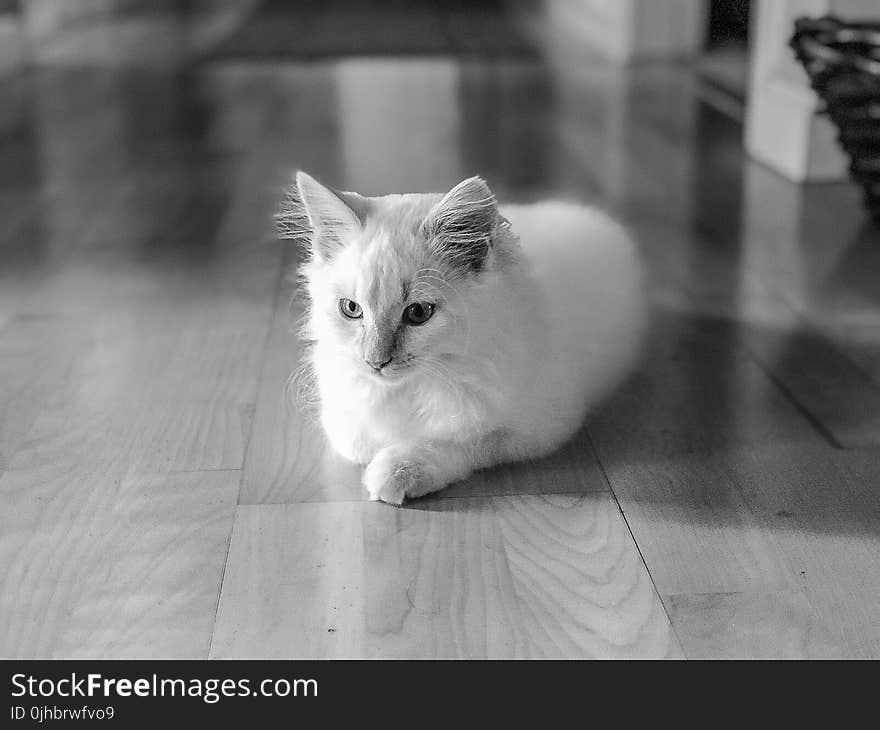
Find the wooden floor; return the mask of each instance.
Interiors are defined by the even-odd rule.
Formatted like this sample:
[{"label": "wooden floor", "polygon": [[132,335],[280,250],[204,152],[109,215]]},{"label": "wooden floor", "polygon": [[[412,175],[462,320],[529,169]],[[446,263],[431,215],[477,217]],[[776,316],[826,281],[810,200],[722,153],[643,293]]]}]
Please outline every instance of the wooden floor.
[{"label": "wooden floor", "polygon": [[[15,657],[880,657],[880,233],[865,221],[858,190],[846,184],[798,188],[743,158],[740,126],[700,100],[699,87],[686,68],[658,66],[616,71],[593,59],[461,59],[442,57],[309,63],[213,63],[180,70],[158,67],[54,67],[0,80],[0,653]],[[300,304],[287,277],[297,252],[272,234],[272,216],[290,171],[298,166],[335,185],[371,193],[446,189],[466,175],[482,173],[505,201],[557,196],[596,201],[623,218],[641,241],[651,272],[654,325],[640,370],[565,449],[544,461],[483,472],[437,496],[396,508],[366,501],[357,470],[330,453],[287,382],[299,357],[292,329]]]}]

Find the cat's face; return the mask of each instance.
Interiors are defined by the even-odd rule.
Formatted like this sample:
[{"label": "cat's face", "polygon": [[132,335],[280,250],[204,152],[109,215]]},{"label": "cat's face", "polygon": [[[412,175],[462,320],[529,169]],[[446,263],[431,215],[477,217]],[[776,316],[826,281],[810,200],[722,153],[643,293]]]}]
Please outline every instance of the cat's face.
[{"label": "cat's face", "polygon": [[482,180],[475,178],[464,181],[446,195],[407,195],[366,198],[349,193],[335,193],[300,172],[297,194],[308,228],[312,257],[304,268],[311,302],[308,329],[326,357],[330,353],[336,366],[354,377],[389,386],[420,374],[439,378],[448,377],[450,363],[468,353],[474,292],[478,291],[500,220],[493,196]]},{"label": "cat's face", "polygon": [[381,234],[375,238],[365,238],[351,243],[324,265],[310,267],[309,282],[313,334],[325,347],[329,345],[353,370],[382,382],[391,382],[417,367],[428,368],[450,354],[462,351],[466,344],[462,337],[466,332],[466,306],[455,293],[455,288],[438,262],[427,256],[415,255],[414,247],[393,247]]}]

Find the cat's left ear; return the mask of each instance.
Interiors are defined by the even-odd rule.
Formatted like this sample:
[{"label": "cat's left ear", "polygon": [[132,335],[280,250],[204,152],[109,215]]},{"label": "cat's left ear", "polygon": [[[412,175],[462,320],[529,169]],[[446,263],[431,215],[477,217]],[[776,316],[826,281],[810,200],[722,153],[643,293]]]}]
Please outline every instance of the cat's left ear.
[{"label": "cat's left ear", "polygon": [[480,270],[490,250],[495,229],[500,220],[495,197],[485,181],[480,177],[475,176],[462,181],[451,190],[430,211],[422,224],[423,230],[431,245],[439,254],[464,270]]},{"label": "cat's left ear", "polygon": [[326,260],[330,258],[350,240],[362,232],[367,209],[367,199],[355,193],[334,191],[300,170],[296,175],[295,189],[289,192],[279,218],[279,225],[282,236],[293,238],[304,237],[308,239],[314,255]]}]

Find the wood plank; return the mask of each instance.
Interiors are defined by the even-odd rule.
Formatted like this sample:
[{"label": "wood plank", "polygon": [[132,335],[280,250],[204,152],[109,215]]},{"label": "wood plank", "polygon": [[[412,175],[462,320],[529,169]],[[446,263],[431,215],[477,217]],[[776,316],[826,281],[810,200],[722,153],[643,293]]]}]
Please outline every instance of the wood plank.
[{"label": "wood plank", "polygon": [[[854,348],[841,345],[841,336],[829,337],[827,329],[820,328],[791,305],[781,293],[748,268],[733,276],[729,268],[725,274],[705,276],[712,268],[701,263],[684,285],[688,302],[681,309],[718,321],[718,326],[731,332],[739,343],[833,446],[844,448],[856,448],[878,443],[880,434],[880,384],[848,355]],[[714,261],[712,267],[724,270],[723,259]],[[819,318],[815,313],[810,315],[814,320]]]},{"label": "wood plank", "polygon": [[[764,633],[791,618],[790,632],[778,642],[765,644],[763,656],[864,656],[880,635],[872,607],[877,585],[857,573],[878,559],[876,543],[844,536],[880,528],[880,522],[868,516],[878,512],[876,453],[838,451],[804,418],[741,347],[742,327],[725,325],[722,320],[696,317],[666,324],[656,335],[645,362],[651,363],[590,424],[597,452],[652,576],[666,604],[688,656],[747,654],[756,650]],[[837,549],[838,560],[848,545],[854,568],[837,578],[832,570],[834,547],[826,557],[820,548],[827,538]],[[811,590],[806,587],[807,565],[822,576]],[[850,611],[838,600],[848,590],[855,600]],[[799,520],[812,520],[812,529],[795,528]],[[736,621],[728,626],[722,618],[735,611]]]},{"label": "wood plank", "polygon": [[[15,469],[42,460],[47,442],[60,444],[54,457],[70,464],[85,463],[106,450],[99,441],[115,442],[128,439],[129,466],[143,472],[235,468],[242,466],[257,383],[260,354],[268,318],[268,301],[245,306],[240,302],[200,302],[200,294],[185,293],[186,283],[182,281],[179,293],[161,304],[154,299],[129,303],[130,309],[117,308],[78,325],[85,338],[65,386],[54,393],[9,462]],[[81,452],[84,443],[95,441],[96,452]],[[55,330],[65,325],[64,319],[55,322]]]},{"label": "wood plank", "polygon": [[59,263],[87,236],[90,225],[112,207],[113,192],[98,185],[84,185],[59,196],[25,188],[21,195],[14,196],[7,194],[2,196],[13,209],[0,212],[7,219],[0,234],[0,327],[17,314],[28,310],[28,303],[37,300],[39,292],[47,291],[45,284],[58,270]]},{"label": "wood plank", "polygon": [[789,567],[796,584],[804,593],[813,612],[815,625],[820,625],[841,649],[841,656],[880,657],[880,606],[876,599],[880,592],[880,493],[880,463],[876,449],[845,451],[829,448],[810,450],[778,446],[748,453],[728,455],[729,470],[736,474],[738,488],[765,525],[778,551]]},{"label": "wood plank", "polygon": [[[178,225],[150,241],[133,237],[128,244],[108,250],[96,244],[69,255],[65,266],[43,282],[23,306],[34,322],[54,322],[44,327],[52,343],[69,328],[79,333],[82,344],[67,387],[54,394],[50,408],[34,420],[30,438],[16,458],[20,467],[32,463],[46,442],[70,442],[72,451],[55,457],[78,463],[80,445],[69,441],[69,430],[86,439],[129,439],[129,467],[142,473],[208,469],[242,468],[280,261],[280,250],[266,245],[250,246],[240,236],[240,201],[233,198],[231,210],[223,216],[227,201],[210,192],[200,199],[207,207],[193,204]],[[241,214],[249,223],[266,205],[254,206],[252,187],[246,178],[241,182],[249,212]],[[97,430],[85,435],[78,424],[88,422]],[[213,224],[203,223],[199,214],[210,210]]]},{"label": "wood plank", "polygon": [[768,590],[788,589],[794,585],[794,577],[768,530],[736,488],[736,475],[729,472],[722,460],[670,457],[607,467],[608,477],[629,526],[661,595],[679,594],[726,593],[758,588]]},{"label": "wood plank", "polygon": [[6,327],[0,328],[0,475],[5,470],[10,460],[25,438],[37,417],[51,398],[64,388],[69,379],[77,353],[82,350],[82,332],[77,332],[75,328],[60,330],[55,321],[13,317]]},{"label": "wood plank", "polygon": [[0,480],[0,493],[5,508],[0,513],[0,612],[4,617],[0,631],[0,654],[7,657],[206,657],[229,535],[232,525],[240,472],[222,471],[155,476],[135,475],[120,477],[118,472],[98,470],[72,475],[52,466],[7,472]]},{"label": "wood plank", "polygon": [[876,283],[880,274],[880,229],[868,222],[861,189],[849,181],[835,185],[795,186],[759,166],[748,166],[744,174],[745,194],[743,249],[756,275],[837,349],[880,385],[880,311]]},{"label": "wood plank", "polygon": [[607,468],[618,462],[641,463],[664,458],[687,457],[693,454],[708,454],[727,448],[773,442],[795,442],[810,447],[827,443],[742,348],[738,326],[721,318],[694,312],[656,309],[650,325],[650,336],[638,369],[616,394],[592,416],[588,425],[600,459]]},{"label": "wood plank", "polygon": [[657,313],[643,365],[631,381],[594,417],[589,426],[599,458],[661,596],[730,593],[752,590],[789,590],[795,584],[791,571],[738,487],[736,477],[722,457],[732,449],[747,450],[768,443],[790,442],[811,449],[828,446],[737,344],[736,330],[720,321],[695,315]]},{"label": "wood plank", "polygon": [[[303,313],[303,303],[296,296],[296,286],[290,275],[286,276],[279,289],[267,343],[254,415],[253,436],[250,441],[242,483],[241,504],[280,503],[367,499],[360,485],[360,468],[346,462],[331,451],[323,435],[308,387],[301,375],[294,377],[300,365],[301,352],[296,333],[296,326]],[[290,272],[297,259],[293,244],[286,244],[283,269]]]},{"label": "wood plank", "polygon": [[[875,499],[873,503],[849,512],[842,511],[801,513],[793,516],[774,515],[768,519],[777,545],[797,577],[817,620],[844,651],[843,657],[880,659],[880,603],[876,600],[880,592],[880,514]],[[873,484],[877,485],[876,458]]]},{"label": "wood plank", "polygon": [[774,592],[756,590],[730,593],[714,593],[666,596],[665,602],[677,634],[688,658],[703,659],[785,659],[840,658],[848,655],[815,617],[813,608],[804,592],[795,590]]},{"label": "wood plank", "polygon": [[[167,208],[171,198],[138,194],[108,200],[105,212],[90,223],[88,236],[64,250],[49,251],[47,271],[18,303],[19,313],[0,335],[0,349],[15,356],[5,359],[7,403],[18,418],[3,434],[9,446],[7,470],[0,481],[3,506],[0,546],[4,566],[0,610],[11,619],[4,624],[0,653],[11,656],[206,656],[236,500],[280,261],[279,249],[254,245],[241,234],[245,223],[260,238],[254,217],[266,214],[251,177],[259,171],[250,166],[234,181],[232,205],[224,192],[209,188],[188,195],[184,208]],[[190,171],[153,180],[170,195],[186,192],[194,181]],[[145,205],[128,237],[113,247],[113,230],[122,237],[121,223],[137,201]]]},{"label": "wood plank", "polygon": [[[870,352],[870,327],[858,330],[863,339],[858,349],[831,327],[821,327],[821,306],[813,308],[803,301],[804,292],[792,293],[797,279],[789,270],[803,265],[804,252],[788,241],[777,242],[766,237],[771,233],[758,228],[754,239],[745,237],[742,251],[731,242],[701,235],[681,236],[675,225],[665,224],[643,234],[654,245],[645,249],[652,276],[662,307],[690,317],[702,317],[726,333],[758,363],[831,444],[849,449],[877,443],[880,431],[880,385],[872,379]],[[870,304],[859,306],[860,319],[871,320]],[[636,222],[637,231],[646,224]],[[796,248],[786,254],[786,247]],[[867,264],[864,254],[859,258]]]},{"label": "wood plank", "polygon": [[[880,589],[875,570],[880,561],[880,505],[877,456],[871,452],[844,452],[827,446],[811,449],[776,444],[732,450],[684,463],[671,472],[665,489],[655,487],[656,472],[643,475],[638,488],[631,488],[632,473],[610,475],[635,535],[688,657],[719,656],[796,657],[800,656],[875,657],[880,651],[880,619],[875,598]],[[776,640],[765,639],[768,633],[775,633]]]},{"label": "wood plank", "polygon": [[744,336],[748,349],[761,364],[825,432],[836,446],[851,448],[880,444],[880,383],[874,382],[870,376],[858,368],[830,342],[811,327],[801,325],[786,333],[750,327]]},{"label": "wood plank", "polygon": [[211,651],[213,657],[510,657],[679,656],[680,651],[658,597],[614,501],[605,494],[424,500],[419,508],[391,508],[386,505],[363,502],[241,506],[237,515]]},{"label": "wood plank", "polygon": [[732,450],[717,457],[716,461],[724,461],[727,472],[736,478],[737,490],[755,511],[781,518],[802,517],[812,515],[819,517],[864,515],[880,511],[880,461],[876,450],[845,451],[825,446],[808,449],[795,443],[769,443],[763,446]]},{"label": "wood plank", "polygon": [[689,293],[694,310],[739,322],[743,345],[833,443],[849,449],[878,443],[880,434],[880,381],[874,375],[880,371],[880,312],[874,283],[880,275],[879,232],[866,223],[859,194],[850,186],[798,187],[734,155],[727,164],[711,167],[719,190],[742,190],[743,215],[730,221],[723,211],[740,202],[735,193],[714,194],[706,202],[726,200],[714,217],[706,203],[694,209],[705,222],[703,240],[664,234],[661,252],[667,270],[679,269],[679,283]]}]

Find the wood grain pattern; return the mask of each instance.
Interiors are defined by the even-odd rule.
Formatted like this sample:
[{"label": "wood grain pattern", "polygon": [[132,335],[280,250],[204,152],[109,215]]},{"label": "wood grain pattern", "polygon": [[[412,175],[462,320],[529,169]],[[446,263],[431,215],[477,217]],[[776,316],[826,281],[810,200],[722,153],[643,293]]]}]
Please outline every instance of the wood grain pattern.
[{"label": "wood grain pattern", "polygon": [[[349,464],[334,454],[326,443],[305,382],[291,379],[300,364],[301,352],[297,337],[296,328],[303,311],[290,275],[284,277],[276,299],[274,315],[269,333],[254,418],[254,436],[250,442],[242,485],[241,504],[367,499],[360,485],[360,467]],[[295,262],[295,250],[288,246],[284,269],[291,273]]]},{"label": "wood grain pattern", "polygon": [[664,600],[687,657],[701,659],[789,659],[840,658],[847,655],[844,650],[815,618],[813,608],[804,592],[795,591],[764,592],[758,590],[732,593],[711,593],[667,596]]},{"label": "wood grain pattern", "polygon": [[[609,477],[688,656],[803,656],[876,656],[877,594],[876,566],[880,557],[880,539],[877,535],[878,505],[876,456],[832,450],[807,452],[796,447],[751,447],[663,466],[612,470]],[[763,634],[791,619],[779,642],[761,642]]]},{"label": "wood grain pattern", "polygon": [[804,593],[811,609],[813,625],[821,628],[840,650],[838,656],[871,658],[880,655],[880,639],[876,631],[880,615],[876,597],[880,588],[877,566],[880,562],[880,492],[876,489],[880,476],[876,450],[869,449],[854,451],[829,449],[810,451],[788,447],[756,451],[749,454],[733,454],[728,457],[740,491],[761,519],[777,550],[788,566],[795,583]]},{"label": "wood grain pattern", "polygon": [[661,594],[676,593],[711,593],[737,591],[758,587],[772,589],[789,588],[793,581],[791,573],[768,532],[736,488],[735,476],[726,471],[723,464],[693,458],[679,461],[670,459],[658,464],[609,469],[609,479],[621,503],[621,507]]},{"label": "wood grain pattern", "polygon": [[777,377],[791,395],[830,436],[837,445],[848,448],[880,444],[880,385],[856,366],[826,339],[805,328],[782,338],[754,332],[748,338],[750,349],[762,364]]},{"label": "wood grain pattern", "polygon": [[0,609],[3,615],[0,654],[6,657],[204,657],[207,652],[240,476],[236,470],[153,476],[126,476],[100,469],[71,476],[62,469],[48,468],[6,472],[0,483],[4,509],[0,515],[0,564]]},{"label": "wood grain pattern", "polygon": [[661,605],[614,501],[605,494],[578,496],[536,496],[481,499],[434,499],[412,509],[394,509],[378,503],[335,503],[240,507],[236,521],[211,656],[466,657],[503,657],[676,656],[680,651]]},{"label": "wood grain pattern", "polygon": [[[648,354],[650,365],[594,419],[591,429],[601,461],[657,587],[666,602],[687,656],[865,656],[877,651],[863,639],[872,633],[874,580],[833,580],[829,576],[844,550],[854,560],[848,576],[877,560],[880,544],[866,526],[876,524],[878,464],[875,451],[851,452],[837,450],[770,382],[749,355],[740,331],[710,320],[698,327],[671,325]],[[840,606],[843,581],[860,611],[848,611],[849,623],[835,620],[832,605]],[[760,648],[763,634],[791,620],[784,635]],[[808,565],[822,575],[820,591],[807,590]],[[822,553],[816,547],[827,539],[838,549]],[[683,378],[679,363],[702,370]],[[667,419],[671,408],[677,408],[674,424]],[[671,383],[680,383],[685,389],[670,392]]]},{"label": "wood grain pattern", "polygon": [[[854,513],[834,512],[829,514],[815,513],[792,517],[776,515],[768,520],[773,531],[775,541],[809,599],[814,622],[843,650],[837,656],[857,658],[877,658],[880,654],[880,638],[877,628],[880,623],[880,607],[876,598],[880,593],[880,542],[877,527],[880,522],[880,511],[873,505]],[[872,483],[877,484],[876,473]]]},{"label": "wood grain pattern", "polygon": [[[27,320],[14,317],[0,333],[0,476],[5,470],[10,460],[26,436],[34,422],[47,403],[67,382],[76,354],[81,348],[80,333],[68,331],[59,334],[57,324],[53,322]],[[41,368],[32,367],[36,362],[43,363]]]}]

